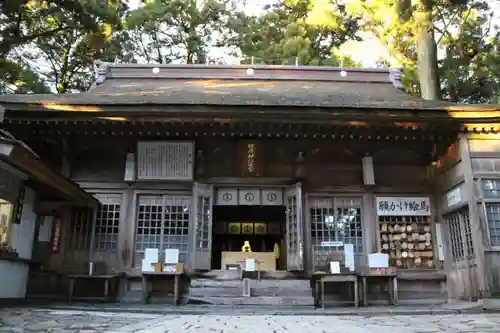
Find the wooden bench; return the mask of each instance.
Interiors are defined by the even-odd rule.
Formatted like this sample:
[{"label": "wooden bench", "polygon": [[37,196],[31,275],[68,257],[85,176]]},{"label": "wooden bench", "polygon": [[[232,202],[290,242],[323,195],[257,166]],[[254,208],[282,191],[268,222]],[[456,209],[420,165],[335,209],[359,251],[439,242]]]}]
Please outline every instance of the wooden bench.
[{"label": "wooden bench", "polygon": [[313,282],[315,293],[315,303],[319,305],[324,308],[325,306],[325,284],[332,283],[342,283],[353,284],[353,290],[354,288],[353,296],[353,300],[354,306],[359,307],[359,295],[358,278],[357,274],[353,273],[341,273],[337,274],[325,273],[313,273]]},{"label": "wooden bench", "polygon": [[[117,296],[119,287],[120,279],[123,274],[109,274],[111,275],[103,274],[99,275],[77,274],[70,274],[65,276],[68,280],[68,299],[70,302],[75,299],[82,300],[95,300],[112,301],[116,301]],[[104,291],[102,296],[79,296],[75,297],[75,286],[79,281],[102,281],[104,285]]]},{"label": "wooden bench", "polygon": [[361,281],[361,286],[362,302],[364,306],[368,306],[368,284],[371,282],[375,283],[379,283],[387,286],[387,292],[389,304],[393,305],[397,305],[399,301],[398,298],[398,290],[397,275],[395,271],[388,272],[366,271],[359,274],[359,277]]},{"label": "wooden bench", "polygon": [[185,274],[182,272],[141,272],[142,282],[142,290],[143,294],[142,299],[145,304],[149,303],[152,290],[153,279],[165,280],[169,280],[173,279],[174,283],[174,294],[173,303],[175,306],[179,305],[180,295],[180,285],[181,277]]}]

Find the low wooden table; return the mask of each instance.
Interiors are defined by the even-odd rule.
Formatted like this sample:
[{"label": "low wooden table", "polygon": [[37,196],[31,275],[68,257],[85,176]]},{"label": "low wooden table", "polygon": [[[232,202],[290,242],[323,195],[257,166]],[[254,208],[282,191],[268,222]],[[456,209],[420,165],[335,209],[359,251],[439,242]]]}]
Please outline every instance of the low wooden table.
[{"label": "low wooden table", "polygon": [[359,276],[361,281],[362,297],[362,304],[367,307],[368,303],[368,285],[370,281],[381,283],[388,286],[388,294],[389,304],[394,305],[398,305],[398,291],[397,276],[396,272],[385,274],[380,274],[367,272],[359,273]]},{"label": "low wooden table", "polygon": [[[64,276],[68,279],[68,298],[70,302],[74,299],[87,300],[95,300],[114,301],[116,298],[116,293],[118,289],[118,285],[120,280],[121,274],[101,275],[75,274],[72,274]],[[95,297],[91,296],[87,297],[75,297],[74,295],[75,285],[78,280],[100,280],[104,282],[104,295],[101,297]]]},{"label": "low wooden table", "polygon": [[142,276],[143,300],[145,304],[149,303],[149,300],[152,289],[152,279],[174,279],[174,298],[173,303],[175,306],[179,305],[180,295],[180,284],[181,276],[185,273],[179,272],[144,272],[140,275]]},{"label": "low wooden table", "polygon": [[324,308],[325,304],[325,290],[324,285],[327,283],[352,283],[354,288],[354,297],[353,301],[355,306],[358,307],[359,305],[359,295],[358,278],[357,274],[353,273],[342,273],[338,274],[324,273],[314,273],[313,276],[313,283],[315,287],[315,300],[319,300],[320,305]]}]

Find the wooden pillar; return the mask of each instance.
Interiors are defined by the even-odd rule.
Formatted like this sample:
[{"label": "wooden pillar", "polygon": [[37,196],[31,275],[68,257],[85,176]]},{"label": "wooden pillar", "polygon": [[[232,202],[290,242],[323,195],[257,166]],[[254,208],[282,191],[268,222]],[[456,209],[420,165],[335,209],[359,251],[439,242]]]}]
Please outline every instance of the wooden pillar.
[{"label": "wooden pillar", "polygon": [[363,248],[364,248],[363,255],[363,261],[357,264],[367,265],[367,255],[370,253],[376,252],[380,250],[378,247],[378,240],[379,234],[377,217],[375,205],[375,197],[372,189],[367,187],[364,195],[363,196],[363,209],[362,213],[363,223],[363,233],[364,237]]},{"label": "wooden pillar", "polygon": [[484,265],[484,246],[482,238],[482,232],[479,208],[476,200],[474,178],[470,156],[468,140],[466,134],[460,134],[459,141],[460,153],[462,161],[462,167],[465,183],[463,188],[465,200],[467,201],[469,210],[470,224],[472,235],[472,241],[475,252],[475,261],[477,269],[477,278],[479,291],[485,291],[486,287],[486,271]]},{"label": "wooden pillar", "polygon": [[135,214],[136,216],[137,197],[136,192],[130,188],[124,191],[122,199],[122,207],[123,217],[120,222],[120,225],[118,241],[118,258],[120,258],[121,266],[126,270],[132,270],[134,266],[135,254],[135,237],[136,221]]},{"label": "wooden pillar", "polygon": [[303,225],[304,235],[304,271],[308,276],[313,274],[313,254],[311,232],[311,222],[309,210],[309,196],[306,194],[304,194],[305,199],[304,202],[304,207]]}]

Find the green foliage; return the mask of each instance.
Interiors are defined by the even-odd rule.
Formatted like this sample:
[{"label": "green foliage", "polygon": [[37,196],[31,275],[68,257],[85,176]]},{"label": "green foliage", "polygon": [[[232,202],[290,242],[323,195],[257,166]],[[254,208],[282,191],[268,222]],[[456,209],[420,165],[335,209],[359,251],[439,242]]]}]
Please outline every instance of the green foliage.
[{"label": "green foliage", "polygon": [[491,31],[488,27],[489,16],[469,14],[463,21],[455,35],[447,34],[442,38],[442,44],[445,49],[445,56],[440,62],[443,98],[455,102],[474,103],[486,103],[490,102],[497,103],[500,90],[500,30],[493,36],[489,36]]},{"label": "green foliage", "polygon": [[[498,51],[498,27],[491,27],[491,12],[487,2],[482,0],[437,0],[432,2],[432,20],[430,29],[434,31],[439,57],[437,62],[442,98],[455,102],[477,103],[494,102],[498,99],[500,75],[499,71],[500,55]],[[417,45],[418,33],[422,23],[422,5],[427,4],[426,0],[413,1],[409,0],[400,0],[393,2],[382,0],[358,0],[349,3],[348,11],[362,16],[362,29],[370,32],[387,48],[391,56],[393,65],[404,66],[404,83],[410,93],[420,94]]]},{"label": "green foliage", "polygon": [[0,93],[17,93],[21,94],[30,93],[46,93],[50,91],[38,74],[27,67],[21,65],[20,63],[5,59],[0,58],[0,76],[3,80],[0,80]]},{"label": "green foliage", "polygon": [[41,37],[48,37],[62,31],[76,29],[90,31],[99,31],[102,23],[110,24],[115,26],[119,24],[119,17],[117,15],[124,7],[121,1],[113,0],[4,0],[3,4],[0,8],[0,24],[1,28],[0,49],[0,55],[6,56],[14,47],[29,43]]},{"label": "green foliage", "polygon": [[126,8],[119,0],[6,0],[1,8],[0,17],[1,34],[0,43],[0,63],[5,64],[2,68],[3,75],[1,83],[5,91],[24,92],[44,92],[48,90],[47,85],[52,86],[58,92],[80,91],[88,88],[93,79],[92,61],[103,57],[112,41],[112,37],[120,26],[120,16]]},{"label": "green foliage", "polygon": [[220,44],[216,37],[222,30],[229,16],[229,0],[206,0],[202,1],[190,0],[152,0],[144,2],[143,6],[131,12],[126,19],[126,26],[131,32],[130,37],[135,49],[136,57],[151,63],[169,63],[175,60],[181,60],[186,63],[206,63],[208,50],[213,46]]},{"label": "green foliage", "polygon": [[341,57],[336,53],[343,44],[350,40],[359,40],[357,34],[359,26],[357,17],[349,14],[343,5],[339,5],[336,1],[310,0],[296,0],[279,2],[266,8],[263,14],[259,16],[247,16],[241,12],[232,16],[229,25],[231,34],[225,37],[227,44],[237,48],[248,62],[253,61],[269,64],[275,64],[329,66],[359,66],[346,57]]}]

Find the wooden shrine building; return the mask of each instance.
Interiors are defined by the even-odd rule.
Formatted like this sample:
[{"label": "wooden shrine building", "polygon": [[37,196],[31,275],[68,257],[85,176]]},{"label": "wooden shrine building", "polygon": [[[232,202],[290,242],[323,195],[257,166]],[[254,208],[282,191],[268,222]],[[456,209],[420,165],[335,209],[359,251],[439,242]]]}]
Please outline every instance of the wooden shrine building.
[{"label": "wooden shrine building", "polygon": [[178,248],[187,271],[223,270],[227,262],[224,253],[239,252],[247,240],[255,253],[279,251],[279,258],[271,269],[313,274],[324,261],[326,253],[345,244],[353,244],[357,267],[365,266],[367,253],[386,252],[400,274],[400,291],[404,298],[476,298],[493,288],[490,268],[499,263],[500,235],[500,146],[494,122],[500,122],[499,108],[477,108],[416,98],[403,92],[399,70],[314,67],[173,65],[101,64],[95,86],[87,92],[77,94],[0,96],[0,105],[6,110],[2,127],[34,149],[41,159],[93,195],[101,203],[95,211],[55,206],[49,209],[61,222],[61,250],[51,254],[48,265],[55,269],[73,269],[83,262],[104,261],[109,271],[138,271],[145,248]]}]

